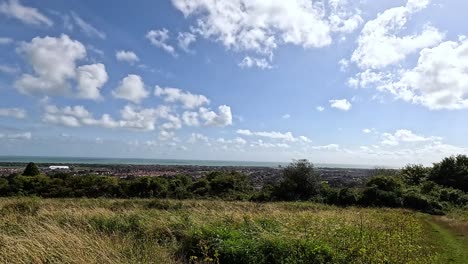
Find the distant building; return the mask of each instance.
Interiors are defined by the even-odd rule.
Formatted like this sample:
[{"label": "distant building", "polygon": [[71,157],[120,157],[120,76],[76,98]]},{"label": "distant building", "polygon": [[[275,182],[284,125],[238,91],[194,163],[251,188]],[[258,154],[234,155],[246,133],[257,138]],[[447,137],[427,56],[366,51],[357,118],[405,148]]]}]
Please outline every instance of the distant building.
[{"label": "distant building", "polygon": [[52,170],[69,170],[69,166],[49,166],[49,169]]}]

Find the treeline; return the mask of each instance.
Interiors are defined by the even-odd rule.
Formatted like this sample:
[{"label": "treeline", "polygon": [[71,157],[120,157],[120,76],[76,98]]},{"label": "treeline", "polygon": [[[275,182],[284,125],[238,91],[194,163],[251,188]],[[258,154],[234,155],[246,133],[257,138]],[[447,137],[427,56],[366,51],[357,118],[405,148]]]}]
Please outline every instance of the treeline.
[{"label": "treeline", "polygon": [[446,158],[430,167],[425,167],[421,165],[409,165],[400,170],[381,170],[363,186],[358,188],[335,188],[322,181],[311,163],[306,160],[298,160],[283,169],[283,178],[275,184],[266,185],[260,190],[254,188],[248,176],[237,172],[210,172],[205,176],[195,180],[188,176],[184,175],[169,177],[140,177],[121,179],[109,176],[88,175],[84,176],[75,176],[65,173],[58,173],[51,175],[42,175],[33,163],[28,164],[23,174],[0,178],[0,196],[9,196],[73,197],[162,198],[187,199],[191,198],[262,201],[312,201],[344,206],[356,205],[361,206],[377,206],[410,208],[433,214],[442,214],[447,208],[468,206],[468,157],[463,155]]}]

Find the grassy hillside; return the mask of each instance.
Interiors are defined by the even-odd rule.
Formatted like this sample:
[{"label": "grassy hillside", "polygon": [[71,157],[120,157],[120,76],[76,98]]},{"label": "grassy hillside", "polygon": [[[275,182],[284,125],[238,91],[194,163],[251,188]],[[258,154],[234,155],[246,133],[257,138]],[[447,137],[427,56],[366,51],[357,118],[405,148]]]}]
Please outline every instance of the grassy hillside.
[{"label": "grassy hillside", "polygon": [[[0,263],[245,263],[461,263],[466,260],[467,239],[462,237],[467,219],[457,215],[453,221],[448,218],[434,218],[427,215],[399,209],[383,209],[341,208],[310,203],[262,203],[191,200],[179,201],[171,200],[60,199],[0,198]],[[458,236],[454,236],[452,224],[461,229]]]}]

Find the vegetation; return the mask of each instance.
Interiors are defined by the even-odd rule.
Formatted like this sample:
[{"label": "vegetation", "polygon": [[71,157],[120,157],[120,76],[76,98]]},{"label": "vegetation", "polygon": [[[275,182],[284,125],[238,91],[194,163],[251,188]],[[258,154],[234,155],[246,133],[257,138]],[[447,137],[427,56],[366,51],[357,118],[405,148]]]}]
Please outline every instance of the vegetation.
[{"label": "vegetation", "polygon": [[462,208],[468,205],[468,195],[466,191],[468,179],[468,157],[464,156],[448,157],[439,163],[434,164],[433,168],[427,168],[420,165],[409,165],[401,170],[377,170],[376,176],[370,179],[364,186],[357,188],[335,188],[322,181],[311,163],[306,160],[298,160],[283,169],[283,178],[275,184],[265,186],[259,190],[254,188],[248,176],[235,172],[211,172],[202,178],[196,179],[183,175],[179,175],[171,177],[140,177],[125,179],[120,179],[109,176],[88,175],[84,176],[74,176],[64,173],[57,173],[49,176],[37,174],[38,168],[32,163],[28,164],[23,175],[11,175],[5,178],[0,178],[0,196],[36,196],[48,198],[81,197],[95,198],[99,197],[118,198],[132,198],[213,199],[255,201],[311,201],[343,206],[385,207],[404,208],[409,208],[432,214],[442,214],[454,208]]},{"label": "vegetation", "polygon": [[40,174],[40,171],[35,163],[31,162],[29,163],[28,163],[22,175],[27,176],[36,176]]},{"label": "vegetation", "polygon": [[[462,252],[449,252],[440,246],[439,241],[454,242],[452,234],[427,216],[402,209],[344,208],[308,202],[290,202],[260,203],[211,200],[121,199],[76,199],[4,198],[0,200],[0,263],[299,263],[448,263],[454,254],[466,254]],[[463,249],[467,244],[454,244],[453,246]]]},{"label": "vegetation", "polygon": [[[365,185],[358,188],[335,188],[322,181],[311,163],[305,160],[296,161],[284,169],[283,178],[275,184],[255,189],[247,176],[237,172],[212,172],[197,180],[184,175],[170,177],[141,177],[125,179],[98,175],[76,176],[64,173],[41,175],[34,164],[28,164],[24,174],[0,178],[0,196],[16,196],[16,198],[0,198],[0,263],[276,263],[464,263],[468,244],[468,196],[466,192],[466,180],[468,176],[468,157],[458,156],[445,159],[431,168],[411,164],[400,170],[380,170]],[[414,212],[407,209],[413,209],[443,217]]]}]

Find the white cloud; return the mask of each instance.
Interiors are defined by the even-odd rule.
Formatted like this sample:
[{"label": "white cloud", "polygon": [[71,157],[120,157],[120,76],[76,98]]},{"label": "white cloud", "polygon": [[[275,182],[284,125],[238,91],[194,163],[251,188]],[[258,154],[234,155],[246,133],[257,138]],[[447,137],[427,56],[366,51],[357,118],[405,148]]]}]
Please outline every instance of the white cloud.
[{"label": "white cloud", "polygon": [[408,0],[407,5],[389,9],[378,15],[376,19],[367,22],[364,27],[358,39],[358,47],[354,52],[351,59],[354,62],[362,69],[379,69],[399,62],[405,59],[407,55],[418,51],[423,48],[436,45],[442,41],[444,34],[440,32],[435,28],[427,24],[420,34],[408,35],[402,37],[395,35],[402,30],[413,13],[420,11],[428,6],[430,0]]},{"label": "white cloud", "polygon": [[169,117],[171,111],[169,107],[165,106],[160,106],[155,108],[137,109],[134,107],[126,105],[121,111],[121,119],[119,122],[120,127],[128,128],[134,130],[149,131],[154,130],[156,126],[156,122],[160,119],[164,119]]},{"label": "white cloud", "polygon": [[287,1],[259,1],[231,0],[218,1],[210,0],[206,1],[202,0],[173,0],[173,5],[186,16],[197,16],[197,23],[194,27],[195,31],[206,38],[212,38],[223,43],[224,46],[238,50],[249,50],[264,53],[269,53],[279,44],[288,43],[302,46],[306,48],[327,46],[331,43],[330,28],[329,24],[324,20],[323,11],[319,4],[315,5],[310,1],[295,0]]},{"label": "white cloud", "polygon": [[174,56],[178,55],[175,51],[174,47],[166,43],[169,39],[169,32],[167,29],[163,28],[162,30],[152,30],[148,32],[147,31],[146,38],[149,39],[152,44],[157,47],[160,48]]},{"label": "white cloud", "polygon": [[363,133],[368,134],[373,132],[373,130],[371,129],[366,128],[362,130]]},{"label": "white cloud", "polygon": [[187,52],[190,52],[190,45],[194,42],[196,41],[196,35],[193,34],[189,32],[179,32],[177,39],[178,41],[178,46],[183,50]]},{"label": "white cloud", "polygon": [[149,96],[149,92],[145,88],[144,82],[140,76],[133,74],[129,74],[128,76],[122,79],[119,85],[112,93],[114,97],[131,101],[135,103],[140,103],[141,100]]},{"label": "white cloud", "polygon": [[340,150],[340,146],[337,144],[327,144],[329,145],[317,146],[312,146],[312,149],[317,150],[335,151],[336,151]]},{"label": "white cloud", "polygon": [[163,88],[159,86],[155,86],[155,95],[163,97],[165,102],[176,103],[181,103],[184,108],[189,109],[193,109],[209,103],[210,101],[203,95],[199,95],[193,94],[187,91],[187,92],[177,88],[171,88],[169,87]]},{"label": "white cloud", "polygon": [[247,56],[243,58],[243,59],[238,65],[239,67],[244,68],[248,68],[257,67],[261,69],[271,69],[272,67],[267,59],[263,58],[258,58]]},{"label": "white cloud", "polygon": [[321,106],[317,106],[316,109],[317,111],[322,112],[326,109],[325,108]]},{"label": "white cloud", "polygon": [[22,94],[44,94],[61,95],[70,93],[70,87],[69,80],[75,78],[76,73],[75,70],[77,60],[84,59],[86,55],[86,48],[78,41],[70,39],[67,35],[61,35],[59,38],[49,37],[42,38],[38,37],[33,38],[29,43],[24,42],[20,44],[18,51],[25,56],[26,59],[33,68],[35,75],[28,74],[24,74],[15,82],[15,86]]},{"label": "white cloud", "polygon": [[201,142],[208,142],[209,138],[201,134],[197,133],[192,133],[189,139],[188,138],[188,142],[194,144],[192,143]]},{"label": "white cloud", "polygon": [[4,45],[9,44],[14,42],[14,40],[10,38],[4,37],[0,37],[0,45]]},{"label": "white cloud", "polygon": [[292,116],[289,114],[285,114],[281,117],[284,119],[288,119]]},{"label": "white cloud", "polygon": [[0,72],[7,74],[15,74],[19,72],[20,71],[19,68],[6,65],[4,65],[0,64]]},{"label": "white cloud", "polygon": [[363,19],[360,15],[361,11],[357,9],[354,13],[350,11],[349,4],[347,0],[329,0],[329,3],[331,11],[328,18],[330,25],[331,30],[335,32],[350,33],[354,31],[363,23]]},{"label": "white cloud", "polygon": [[164,131],[166,130],[161,130],[159,134],[159,140],[164,141],[166,141],[174,138],[175,137],[175,133],[171,131],[172,132]]},{"label": "white cloud", "polygon": [[433,48],[425,48],[420,52],[418,61],[416,66],[411,69],[399,69],[394,71],[376,72],[369,70],[357,74],[355,78],[350,79],[349,84],[355,87],[366,87],[373,86],[379,91],[388,92],[397,98],[409,102],[422,105],[430,109],[436,110],[443,109],[463,109],[468,108],[468,44],[468,40],[463,37],[458,41],[446,41]]},{"label": "white cloud", "polygon": [[312,141],[311,140],[304,136],[294,137],[292,133],[290,132],[283,133],[275,131],[266,132],[264,131],[259,131],[257,132],[251,131],[247,129],[239,129],[235,132],[238,134],[246,136],[254,136],[267,138],[277,140],[281,140],[291,142],[295,142],[299,141],[307,143]]},{"label": "white cloud", "polygon": [[82,32],[91,37],[97,37],[103,39],[107,38],[105,33],[98,30],[90,24],[85,21],[75,13],[73,12],[71,12],[71,16],[76,24]]},{"label": "white cloud", "polygon": [[132,51],[128,51],[120,50],[116,52],[116,59],[119,61],[124,61],[129,63],[132,64],[139,61],[139,59],[137,55]]},{"label": "white cloud", "polygon": [[96,64],[86,65],[78,67],[76,72],[77,86],[78,92],[77,96],[81,98],[90,99],[96,100],[101,98],[100,91],[101,87],[108,81],[108,76],[104,65],[100,63]]},{"label": "white cloud", "polygon": [[329,101],[331,107],[334,108],[341,110],[346,111],[350,110],[352,108],[352,104],[346,99],[333,99]]},{"label": "white cloud", "polygon": [[176,122],[170,113],[170,109],[166,106],[161,106],[154,108],[139,109],[128,105],[121,109],[120,114],[121,115],[120,120],[115,120],[108,114],[104,114],[98,119],[94,118],[91,112],[90,112],[83,106],[68,106],[61,108],[54,105],[46,105],[44,109],[43,122],[72,127],[91,126],[97,126],[105,128],[124,128],[137,131],[151,131],[156,129],[156,123],[160,120],[168,120],[169,122]]},{"label": "white cloud", "polygon": [[406,129],[399,129],[392,134],[390,133],[384,133],[382,134],[382,138],[381,145],[395,146],[399,145],[402,142],[425,142],[430,141],[434,142],[442,140],[442,138],[438,137],[426,137],[419,135],[415,134],[411,131]]},{"label": "white cloud", "polygon": [[182,114],[182,119],[185,125],[190,126],[199,126],[200,124],[198,119],[198,115],[199,116],[197,112],[193,112],[187,111]]},{"label": "white cloud", "polygon": [[199,113],[200,119],[204,121],[204,125],[207,126],[227,126],[232,124],[232,115],[230,106],[222,105],[218,107],[218,114],[213,111],[204,107],[199,108]]},{"label": "white cloud", "polygon": [[31,140],[32,136],[32,133],[30,132],[25,132],[21,133],[14,133],[6,134],[0,133],[0,139],[18,140]]},{"label": "white cloud", "polygon": [[341,59],[338,63],[340,66],[340,71],[345,72],[349,69],[349,65],[350,63],[349,61],[345,59]]},{"label": "white cloud", "polygon": [[25,110],[20,108],[0,108],[0,116],[7,117],[13,117],[19,119],[24,119],[26,116],[27,115]]},{"label": "white cloud", "polygon": [[427,48],[421,51],[417,66],[412,69],[404,71],[396,82],[389,86],[389,90],[400,98],[415,103],[421,104],[431,109],[459,109],[468,108],[468,40],[464,39],[458,42],[450,41],[442,43],[438,46],[433,48]]},{"label": "white cloud", "polygon": [[53,24],[52,20],[51,20],[39,11],[38,9],[22,5],[18,0],[10,0],[0,3],[0,12],[10,17],[16,18],[26,24],[52,26]]}]

